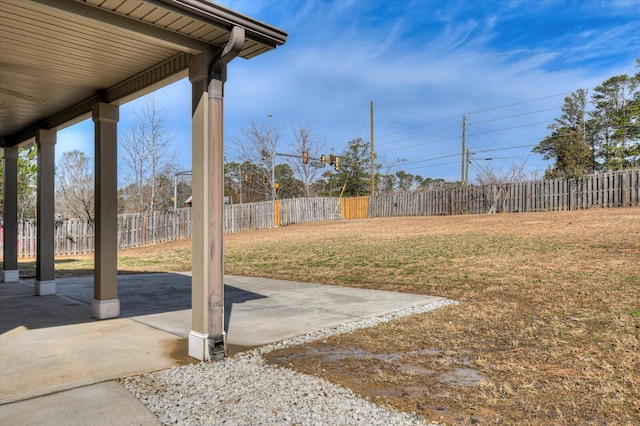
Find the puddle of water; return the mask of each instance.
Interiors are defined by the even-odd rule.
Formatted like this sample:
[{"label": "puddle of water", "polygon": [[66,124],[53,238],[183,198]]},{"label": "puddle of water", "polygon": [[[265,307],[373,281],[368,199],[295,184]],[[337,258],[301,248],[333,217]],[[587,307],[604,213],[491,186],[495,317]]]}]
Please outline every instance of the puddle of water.
[{"label": "puddle of water", "polygon": [[414,374],[431,377],[440,382],[449,385],[471,387],[476,386],[486,381],[486,379],[475,369],[464,367],[456,368],[452,371],[443,373],[434,371],[414,364],[409,364],[403,363],[397,367],[399,371],[405,374]]},{"label": "puddle of water", "polygon": [[[316,347],[304,345],[302,351],[282,356],[272,356],[266,355],[267,361],[274,364],[285,365],[298,360],[315,359],[323,363],[332,364],[339,364],[347,360],[374,360],[393,365],[399,372],[410,375],[418,375],[432,378],[442,383],[449,385],[471,387],[478,385],[486,380],[478,371],[470,367],[471,358],[467,356],[460,357],[460,354],[467,354],[468,350],[458,352],[450,350],[427,349],[402,353],[379,354],[356,348],[344,348],[327,345]],[[446,362],[463,366],[447,372],[437,372],[422,366],[418,363],[404,359],[417,357],[444,357]]]},{"label": "puddle of water", "polygon": [[469,368],[456,368],[450,373],[445,373],[441,374],[441,378],[443,382],[451,385],[464,386],[468,387],[477,386],[482,383],[486,381],[486,380],[477,370]]}]

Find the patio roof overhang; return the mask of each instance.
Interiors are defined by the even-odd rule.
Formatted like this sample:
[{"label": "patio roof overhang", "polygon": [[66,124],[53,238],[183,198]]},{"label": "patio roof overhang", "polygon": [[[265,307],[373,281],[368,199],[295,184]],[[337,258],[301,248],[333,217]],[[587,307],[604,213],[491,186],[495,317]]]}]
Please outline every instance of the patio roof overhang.
[{"label": "patio roof overhang", "polygon": [[287,33],[205,0],[0,0],[0,145],[3,149],[3,282],[17,282],[20,278],[17,258],[18,148],[35,142],[37,147],[37,226],[35,296],[48,296],[56,294],[54,257],[55,235],[55,148],[58,130],[90,116],[94,123],[95,239],[94,266],[94,297],[91,307],[92,316],[98,319],[116,318],[120,315],[117,272],[117,127],[120,104],[150,92],[188,75],[191,84],[192,158],[193,187],[192,274],[192,330],[188,336],[190,356],[202,360],[219,359],[226,354],[224,323],[224,258],[223,254],[224,222],[223,88],[228,63],[238,56],[249,59],[273,49],[285,42]]},{"label": "patio roof overhang", "polygon": [[11,147],[30,143],[39,129],[60,129],[90,116],[92,105],[101,102],[119,105],[187,76],[190,58],[203,53],[216,54],[226,45],[234,26],[245,30],[245,42],[239,56],[248,60],[285,43],[287,34],[283,31],[206,0],[0,0],[0,123],[0,147]]}]

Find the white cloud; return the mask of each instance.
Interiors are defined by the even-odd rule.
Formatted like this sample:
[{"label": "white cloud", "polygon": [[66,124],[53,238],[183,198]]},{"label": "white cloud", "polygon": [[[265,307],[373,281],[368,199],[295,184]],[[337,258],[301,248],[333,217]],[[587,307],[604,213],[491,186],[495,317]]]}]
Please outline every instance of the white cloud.
[{"label": "white cloud", "polygon": [[[238,59],[229,64],[229,79],[225,88],[225,130],[227,141],[252,119],[267,121],[267,114],[287,132],[291,125],[308,123],[338,151],[352,138],[361,137],[368,139],[369,101],[373,100],[381,118],[375,122],[380,135],[435,121],[435,117],[455,117],[445,125],[454,127],[464,113],[551,96],[597,85],[613,74],[633,72],[633,54],[638,55],[640,40],[636,32],[640,19],[630,19],[631,6],[625,2],[607,4],[619,21],[601,19],[604,5],[582,4],[573,8],[558,2],[501,2],[499,8],[488,2],[432,2],[421,0],[409,2],[377,2],[360,0],[327,2],[311,1],[223,1],[227,6],[290,32],[287,43],[274,51],[248,61]],[[509,120],[480,124],[470,130],[477,138],[469,138],[472,145],[512,146],[520,140],[539,141],[546,133],[545,126],[523,127],[519,130],[481,134],[489,130],[553,119],[557,111],[527,115]],[[174,131],[178,162],[188,165],[190,156],[190,87],[186,80],[167,88],[155,96],[159,104],[169,109]],[[402,157],[418,158],[458,149],[459,140],[430,144],[419,148],[393,151],[392,147],[428,142],[437,136],[415,136],[438,129],[432,125],[402,135],[417,137],[389,145],[388,158]],[[471,121],[530,112],[562,105],[562,95],[548,99],[472,116]],[[557,12],[572,24],[554,36],[534,32],[533,23],[544,21]],[[439,169],[411,170],[426,176],[450,176],[457,165]],[[460,128],[437,134],[440,139],[460,135]],[[127,123],[131,106],[122,107],[122,125]],[[541,163],[534,157],[532,168]],[[507,29],[518,37],[506,34]]]}]

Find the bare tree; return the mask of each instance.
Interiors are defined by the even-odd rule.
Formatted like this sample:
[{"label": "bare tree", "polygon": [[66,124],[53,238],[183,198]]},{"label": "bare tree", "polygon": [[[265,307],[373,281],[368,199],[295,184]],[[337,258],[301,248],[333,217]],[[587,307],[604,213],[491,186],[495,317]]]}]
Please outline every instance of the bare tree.
[{"label": "bare tree", "polygon": [[76,150],[64,153],[57,165],[56,172],[56,211],[64,217],[80,218],[90,221],[95,221],[95,211],[94,178],[90,159],[81,151]]},{"label": "bare tree", "polygon": [[480,166],[479,164],[475,163],[479,171],[476,177],[477,183],[482,186],[491,186],[493,189],[490,213],[498,213],[504,210],[506,200],[506,196],[512,183],[523,182],[538,179],[537,172],[527,173],[525,170],[526,161],[521,164],[512,164],[507,167],[509,168],[497,167],[498,168]]},{"label": "bare tree", "polygon": [[[294,141],[289,146],[294,154],[301,156],[303,152],[307,152],[312,159],[320,158],[325,146],[314,133],[311,125],[308,123],[297,127],[293,126]],[[297,158],[290,158],[287,162],[291,168],[301,187],[300,190],[308,197],[316,195],[313,189],[313,184],[320,176],[322,169],[315,164],[318,160],[311,160],[307,165]]]},{"label": "bare tree", "polygon": [[276,149],[278,143],[281,137],[280,129],[270,123],[266,124],[260,124],[251,119],[248,126],[240,129],[240,134],[233,137],[232,141],[234,148],[241,162],[253,165],[251,175],[246,178],[254,183],[254,189],[260,192],[264,200],[268,200],[275,199],[274,172],[274,165]]},{"label": "bare tree", "polygon": [[511,164],[506,168],[502,167],[478,167],[479,172],[476,176],[476,180],[479,185],[486,185],[493,184],[504,185],[517,182],[523,182],[531,179],[531,175],[525,171],[525,163],[521,164]]},{"label": "bare tree", "polygon": [[172,181],[174,170],[171,161],[174,155],[169,148],[171,136],[167,120],[167,111],[157,109],[154,96],[149,96],[138,110],[134,111],[134,120],[129,127],[125,129],[123,136],[120,141],[121,157],[122,186],[126,187],[126,199],[127,209],[131,211],[145,211],[149,209],[153,210],[165,204],[166,199],[170,199],[173,194]]}]

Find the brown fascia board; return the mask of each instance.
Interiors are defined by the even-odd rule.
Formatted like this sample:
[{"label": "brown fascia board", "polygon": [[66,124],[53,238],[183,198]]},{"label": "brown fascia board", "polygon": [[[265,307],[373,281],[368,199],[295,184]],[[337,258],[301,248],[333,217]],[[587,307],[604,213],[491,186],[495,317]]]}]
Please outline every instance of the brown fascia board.
[{"label": "brown fascia board", "polygon": [[152,3],[162,4],[165,7],[170,7],[179,9],[183,12],[188,12],[191,17],[209,23],[216,23],[220,26],[230,31],[235,26],[239,26],[245,29],[247,38],[266,45],[272,48],[285,44],[288,33],[284,31],[222,6],[205,0],[146,0]]}]

